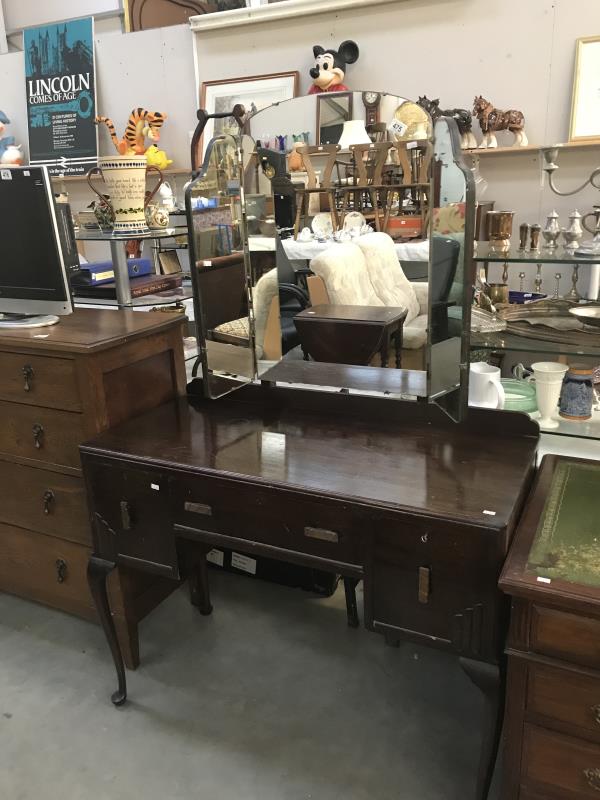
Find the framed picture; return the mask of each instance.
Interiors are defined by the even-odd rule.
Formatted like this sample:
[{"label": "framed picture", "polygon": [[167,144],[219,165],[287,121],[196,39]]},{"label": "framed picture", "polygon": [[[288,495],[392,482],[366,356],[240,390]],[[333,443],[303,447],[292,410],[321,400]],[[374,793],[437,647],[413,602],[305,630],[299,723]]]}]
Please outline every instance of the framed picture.
[{"label": "framed picture", "polygon": [[[201,89],[200,107],[206,110],[209,114],[220,113],[230,110],[237,104],[243,105],[248,115],[275,103],[294,98],[298,95],[299,75],[298,71],[282,73],[203,82]],[[204,152],[204,143],[208,143],[213,136],[225,133],[236,134],[240,129],[232,116],[224,119],[209,120],[204,130],[200,151]]]},{"label": "framed picture", "polygon": [[600,141],[600,36],[577,39],[577,45],[569,140],[573,142],[582,141]]}]

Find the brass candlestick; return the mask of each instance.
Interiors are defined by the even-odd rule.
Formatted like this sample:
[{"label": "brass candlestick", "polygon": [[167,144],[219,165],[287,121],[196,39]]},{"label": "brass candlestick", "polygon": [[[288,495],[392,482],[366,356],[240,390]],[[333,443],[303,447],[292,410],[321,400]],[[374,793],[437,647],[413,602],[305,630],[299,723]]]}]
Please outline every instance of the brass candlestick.
[{"label": "brass candlestick", "polygon": [[542,263],[537,264],[536,276],[534,284],[536,294],[537,293],[541,293],[542,287]]}]

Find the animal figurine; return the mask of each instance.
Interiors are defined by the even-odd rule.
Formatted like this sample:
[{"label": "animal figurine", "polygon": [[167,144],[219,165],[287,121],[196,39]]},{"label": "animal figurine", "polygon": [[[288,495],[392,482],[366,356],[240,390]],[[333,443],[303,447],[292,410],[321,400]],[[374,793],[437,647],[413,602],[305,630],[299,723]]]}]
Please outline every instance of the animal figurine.
[{"label": "animal figurine", "polygon": [[0,111],[0,159],[4,154],[5,150],[10,146],[14,146],[16,143],[14,137],[10,136],[1,138],[4,131],[6,125],[10,124],[10,121],[4,112]]},{"label": "animal figurine", "polygon": [[528,146],[528,140],[524,128],[525,119],[522,112],[514,109],[503,111],[494,107],[492,103],[480,96],[474,98],[473,115],[477,117],[484,137],[479,147],[483,149],[490,148],[498,148],[498,143],[495,135],[496,131],[508,130],[513,133],[515,137],[514,146]]},{"label": "animal figurine", "polygon": [[172,159],[169,159],[165,151],[158,149],[157,144],[152,144],[147,149],[145,153],[147,160],[148,166],[155,166],[162,170],[166,169],[169,165],[173,163]]},{"label": "animal figurine", "polygon": [[477,142],[472,131],[472,115],[468,110],[459,108],[440,110],[440,99],[429,100],[426,95],[418,98],[417,104],[427,112],[431,116],[434,121],[441,116],[445,116],[453,118],[457,124],[458,129],[461,136],[461,145],[462,149],[468,149],[477,148]]},{"label": "animal figurine", "polygon": [[303,146],[304,142],[295,142],[293,148],[288,156],[288,170],[291,172],[304,171],[304,164],[302,156],[298,151],[298,146]]},{"label": "animal figurine", "polygon": [[314,94],[339,91],[348,91],[348,87],[343,84],[347,65],[355,63],[360,55],[358,45],[353,41],[347,40],[342,43],[337,51],[330,48],[326,49],[319,45],[313,47],[315,62],[309,73],[314,82],[309,90],[308,94]]},{"label": "animal figurine", "polygon": [[149,137],[155,144],[160,138],[160,130],[168,116],[161,112],[151,112],[139,107],[131,111],[123,139],[118,139],[114,123],[110,118],[103,116],[95,116],[95,124],[105,124],[118,153],[122,155],[144,155],[147,149],[144,138]]}]

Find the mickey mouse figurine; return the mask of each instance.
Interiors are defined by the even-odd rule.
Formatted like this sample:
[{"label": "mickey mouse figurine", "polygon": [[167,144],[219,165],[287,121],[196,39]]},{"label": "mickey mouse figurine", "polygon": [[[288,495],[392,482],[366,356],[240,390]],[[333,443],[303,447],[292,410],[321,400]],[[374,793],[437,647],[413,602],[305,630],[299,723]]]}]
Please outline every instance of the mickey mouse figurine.
[{"label": "mickey mouse figurine", "polygon": [[315,60],[315,66],[309,71],[314,83],[307,93],[312,94],[341,91],[348,91],[348,87],[343,84],[346,66],[355,63],[360,55],[358,45],[353,41],[347,40],[342,43],[337,51],[331,48],[325,49],[317,44],[313,48]]}]

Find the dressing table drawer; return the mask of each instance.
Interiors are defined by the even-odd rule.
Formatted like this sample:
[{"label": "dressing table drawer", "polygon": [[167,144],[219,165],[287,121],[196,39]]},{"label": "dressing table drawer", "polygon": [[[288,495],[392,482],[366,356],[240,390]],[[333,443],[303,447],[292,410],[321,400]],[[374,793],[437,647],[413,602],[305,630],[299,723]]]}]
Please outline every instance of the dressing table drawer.
[{"label": "dressing table drawer", "polygon": [[2,489],[2,501],[0,505],[0,521],[35,530],[45,534],[89,545],[91,544],[89,517],[85,497],[84,481],[79,477],[67,475],[41,468],[27,466],[0,460],[0,485]]},{"label": "dressing table drawer", "polygon": [[0,400],[72,411],[81,411],[81,404],[74,360],[54,357],[36,356],[24,353],[0,352]]},{"label": "dressing table drawer", "polygon": [[531,648],[534,652],[563,659],[567,661],[600,669],[600,618],[589,617],[535,605],[531,609]]},{"label": "dressing table drawer", "polygon": [[[252,551],[257,545],[295,554],[300,560],[302,555],[331,562],[335,565],[349,565],[360,571],[364,562],[362,542],[369,521],[346,507],[334,502],[311,500],[289,493],[274,492],[259,486],[243,486],[204,476],[172,478],[171,496],[173,505],[173,518],[176,525],[187,527],[209,542],[219,543],[219,536],[223,537],[222,546],[237,547]],[[285,553],[278,556],[285,560]]]},{"label": "dressing table drawer", "polygon": [[83,437],[83,420],[80,414],[70,412],[6,402],[0,402],[0,419],[4,420],[0,428],[0,451],[14,457],[26,458],[38,461],[42,464],[53,464],[80,469],[78,446]]},{"label": "dressing table drawer", "polygon": [[179,578],[179,572],[175,538],[168,500],[168,478],[159,471],[150,469],[121,468],[118,464],[93,461],[86,463],[87,488],[90,495],[90,507],[93,511],[93,523],[95,552],[104,558],[115,560],[120,564],[144,570],[168,577]]}]

